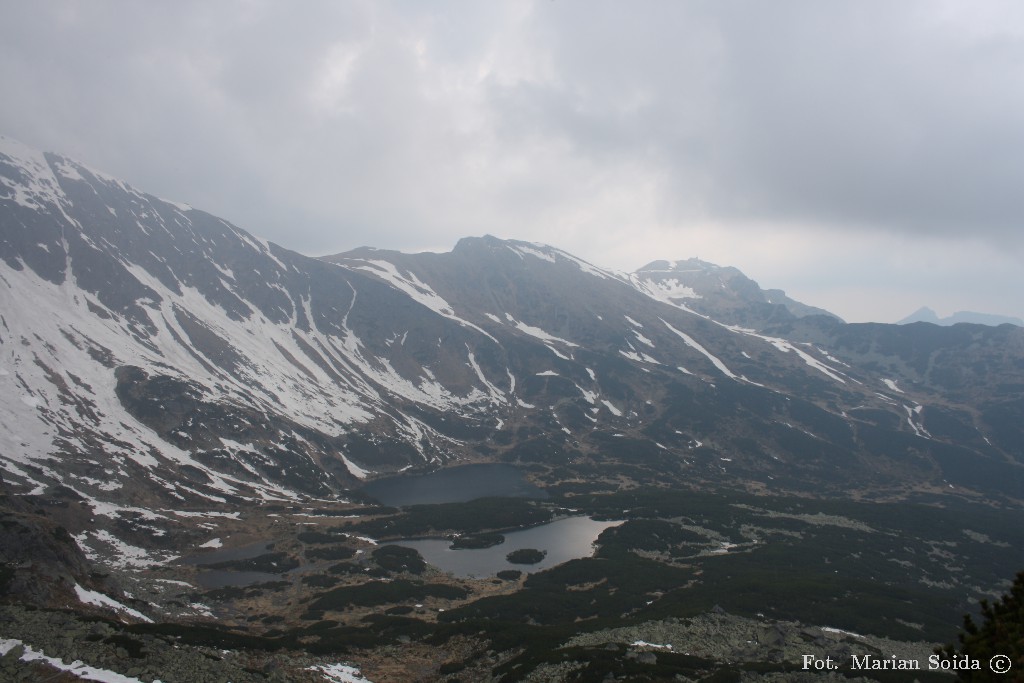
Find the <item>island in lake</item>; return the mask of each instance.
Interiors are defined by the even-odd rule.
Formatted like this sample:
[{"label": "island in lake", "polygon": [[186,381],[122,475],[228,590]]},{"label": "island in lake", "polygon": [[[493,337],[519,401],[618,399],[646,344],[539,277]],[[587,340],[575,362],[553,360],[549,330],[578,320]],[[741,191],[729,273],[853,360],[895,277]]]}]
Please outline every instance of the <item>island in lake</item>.
[{"label": "island in lake", "polygon": [[515,564],[537,564],[543,560],[547,553],[544,551],[532,548],[524,548],[509,552],[505,559],[510,563]]}]

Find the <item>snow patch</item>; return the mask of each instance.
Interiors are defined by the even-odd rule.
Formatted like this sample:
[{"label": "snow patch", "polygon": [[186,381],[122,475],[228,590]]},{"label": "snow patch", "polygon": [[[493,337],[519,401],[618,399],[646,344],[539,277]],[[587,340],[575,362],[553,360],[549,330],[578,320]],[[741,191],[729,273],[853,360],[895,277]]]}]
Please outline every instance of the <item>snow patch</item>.
[{"label": "snow patch", "polygon": [[634,647],[641,647],[657,649],[663,649],[672,650],[674,645],[670,644],[659,644],[651,643],[641,640],[637,640],[630,644]]},{"label": "snow patch", "polygon": [[904,393],[898,386],[896,381],[891,379],[882,379],[882,382],[892,391],[899,393]]},{"label": "snow patch", "polygon": [[831,627],[821,627],[822,632],[832,633],[845,636],[849,636],[860,639],[865,639],[865,636],[854,632],[849,631]]},{"label": "snow patch", "polygon": [[18,661],[27,662],[40,661],[61,671],[67,672],[83,680],[104,683],[143,683],[140,679],[123,675],[109,670],[91,666],[77,660],[68,665],[61,659],[50,657],[16,639],[1,639],[0,644],[0,656],[5,656],[13,649],[18,646],[22,646],[24,650]]},{"label": "snow patch", "polygon": [[[165,564],[177,558],[177,556],[169,553],[151,553],[141,548],[128,544],[114,536],[105,530],[96,530],[91,532],[85,531],[74,537],[79,546],[90,560],[102,562],[119,569],[144,569],[157,565]],[[97,543],[105,547],[105,552],[101,556],[93,546]],[[90,532],[93,540],[89,540]]]},{"label": "snow patch", "polygon": [[676,278],[665,278],[656,280],[651,278],[646,278],[633,273],[629,278],[634,287],[642,293],[653,299],[669,304],[686,311],[693,312],[679,301],[682,300],[703,298],[700,294],[696,293],[692,288],[682,283]]},{"label": "snow patch", "polygon": [[583,388],[578,385],[576,385],[577,388],[581,393],[583,397],[586,401],[592,405],[596,405],[596,400],[599,394],[596,392],[589,391]]},{"label": "snow patch", "polygon": [[370,680],[364,677],[359,669],[351,665],[338,663],[339,664],[316,665],[306,668],[310,671],[317,671],[322,673],[325,680],[331,683],[372,683]]},{"label": "snow patch", "polygon": [[372,471],[360,467],[347,458],[344,454],[339,454],[339,455],[349,472],[355,477],[359,479],[365,479]]},{"label": "snow patch", "polygon": [[601,402],[614,416],[618,417],[622,417],[623,412],[608,400],[602,400]]},{"label": "snow patch", "polygon": [[651,348],[655,348],[655,344],[648,338],[638,332],[634,330],[634,334],[637,340],[641,343]]},{"label": "snow patch", "polygon": [[620,354],[629,359],[638,362],[654,364],[661,364],[658,360],[646,354],[637,352],[634,348],[629,351],[619,350]]},{"label": "snow patch", "polygon": [[75,587],[75,591],[80,602],[110,609],[124,613],[134,618],[152,624],[152,620],[141,613],[101,593],[94,591],[85,589],[76,583]]},{"label": "snow patch", "polygon": [[579,345],[548,333],[539,327],[533,326],[517,320],[510,314],[506,312],[505,317],[515,327],[522,332],[528,335],[545,342],[555,342],[572,347],[576,347]]},{"label": "snow patch", "polygon": [[570,361],[574,359],[570,356],[568,356],[558,350],[549,344],[545,344],[546,348],[552,352],[555,356],[561,359]]}]

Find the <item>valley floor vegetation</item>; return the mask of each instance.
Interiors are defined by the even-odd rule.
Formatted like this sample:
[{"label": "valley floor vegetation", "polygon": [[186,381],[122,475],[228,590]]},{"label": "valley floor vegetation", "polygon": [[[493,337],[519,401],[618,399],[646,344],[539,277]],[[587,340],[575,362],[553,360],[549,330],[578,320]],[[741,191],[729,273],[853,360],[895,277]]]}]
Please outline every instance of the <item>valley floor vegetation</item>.
[{"label": "valley floor vegetation", "polygon": [[[237,681],[306,680],[291,673],[333,663],[358,667],[367,680],[480,681],[590,681],[612,673],[620,680],[747,681],[799,675],[804,653],[849,663],[853,654],[927,659],[941,643],[952,642],[963,613],[980,614],[985,626],[968,625],[963,646],[982,653],[990,633],[1006,633],[990,623],[1019,608],[1020,578],[1013,588],[1014,602],[990,602],[1008,589],[1024,543],[1018,511],[954,500],[880,503],[645,486],[619,491],[577,482],[543,500],[495,498],[458,503],[390,508],[371,504],[253,505],[232,516],[205,516],[206,528],[177,529],[170,535],[194,546],[214,534],[238,547],[258,541],[254,557],[163,564],[113,570],[107,580],[125,591],[121,611],[97,608],[76,614],[42,600],[33,606],[9,591],[25,579],[11,563],[0,574],[6,604],[0,613],[0,632],[50,656],[113,668],[139,680],[186,681],[204,663]],[[521,568],[482,578],[458,578],[433,568],[414,550],[393,543],[409,537],[450,537],[456,549],[500,544],[504,533],[573,513],[623,521],[601,533],[592,555],[536,572],[529,567],[544,551],[515,551]],[[43,525],[74,518],[72,502],[52,498],[16,518],[37,515]],[[2,676],[30,665],[12,655],[2,660]],[[121,536],[151,521],[121,518]],[[202,589],[201,575],[217,576],[223,585]],[[872,680],[904,680],[876,672],[860,674]],[[173,651],[182,653],[179,666],[167,663]]]}]

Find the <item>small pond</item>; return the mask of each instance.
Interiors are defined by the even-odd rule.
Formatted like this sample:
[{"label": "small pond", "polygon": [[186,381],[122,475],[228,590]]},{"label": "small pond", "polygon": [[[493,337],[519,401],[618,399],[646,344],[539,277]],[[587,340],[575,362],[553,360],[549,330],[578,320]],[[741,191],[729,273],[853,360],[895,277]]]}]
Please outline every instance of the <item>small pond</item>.
[{"label": "small pond", "polygon": [[[459,577],[481,577],[494,576],[498,571],[514,569],[527,573],[540,571],[573,559],[592,556],[594,549],[593,544],[604,529],[619,525],[622,521],[597,521],[582,516],[561,519],[535,527],[505,533],[505,542],[489,548],[450,550],[451,541],[446,539],[395,540],[393,544],[415,549],[421,554],[426,562],[444,571]],[[546,551],[546,556],[539,563],[528,565],[508,563],[506,557],[511,551],[530,548]]]},{"label": "small pond", "polygon": [[232,586],[241,587],[255,584],[281,580],[282,576],[270,573],[254,571],[239,571],[227,569],[209,569],[208,566],[214,564],[255,558],[267,552],[270,546],[269,542],[257,542],[248,545],[209,551],[184,557],[178,561],[182,564],[197,566],[196,582],[204,589],[211,589]]},{"label": "small pond", "polygon": [[211,550],[183,557],[178,561],[182,564],[202,566],[224,562],[251,559],[266,553],[271,545],[265,541],[261,541],[238,547]]},{"label": "small pond", "polygon": [[261,583],[281,581],[283,576],[264,572],[246,571],[218,570],[201,570],[196,576],[196,581],[202,589],[213,589],[227,587],[243,587]]},{"label": "small pond", "polygon": [[528,481],[520,469],[511,464],[474,464],[448,468],[426,474],[402,475],[375,480],[365,485],[361,490],[385,505],[394,506],[464,502],[484,497],[509,497],[548,498],[547,494],[541,489]]}]

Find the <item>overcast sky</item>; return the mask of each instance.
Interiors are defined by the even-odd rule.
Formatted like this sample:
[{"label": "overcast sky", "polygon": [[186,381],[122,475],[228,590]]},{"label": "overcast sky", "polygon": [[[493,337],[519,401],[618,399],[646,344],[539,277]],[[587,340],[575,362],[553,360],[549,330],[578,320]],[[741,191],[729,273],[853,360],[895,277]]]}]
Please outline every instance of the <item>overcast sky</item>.
[{"label": "overcast sky", "polygon": [[66,154],[152,193],[190,203],[293,250],[316,256],[367,245],[404,251],[449,250],[461,236],[488,234],[552,244],[600,265],[630,272],[652,260],[692,257],[738,267],[761,284],[855,321],[893,322],[925,304],[944,315],[964,309],[1024,317],[1024,2],[860,1],[609,2],[576,0],[420,2],[118,1],[0,0],[0,132],[40,148]]}]

